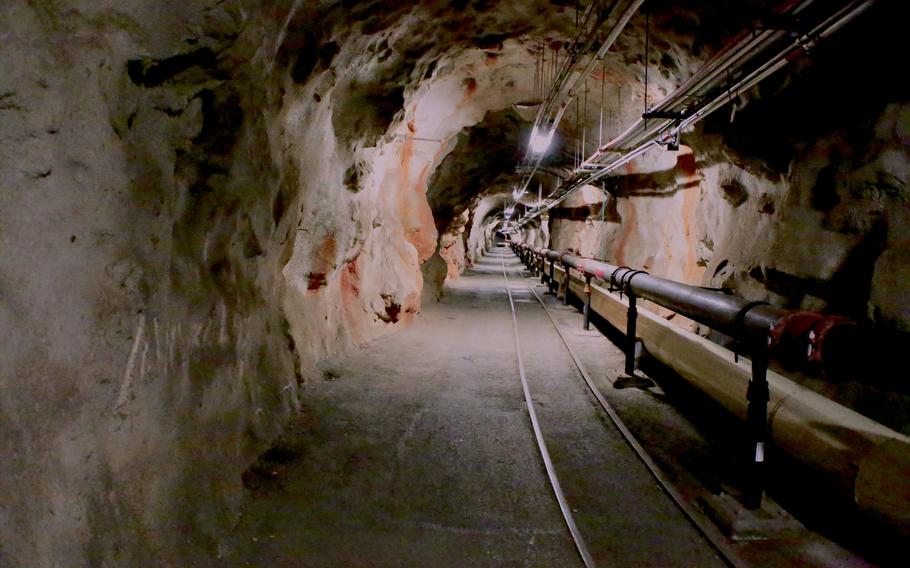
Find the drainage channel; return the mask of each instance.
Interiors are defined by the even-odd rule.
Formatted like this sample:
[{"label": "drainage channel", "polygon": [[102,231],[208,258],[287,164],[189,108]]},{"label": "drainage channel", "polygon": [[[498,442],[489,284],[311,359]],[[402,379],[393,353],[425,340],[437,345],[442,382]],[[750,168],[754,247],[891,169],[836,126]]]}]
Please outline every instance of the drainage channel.
[{"label": "drainage channel", "polygon": [[[529,301],[540,305],[552,329],[560,338],[564,348],[575,369],[564,375],[566,380],[576,373],[597,405],[592,404],[601,417],[600,424],[604,430],[612,430],[611,424],[647,471],[665,497],[669,497],[676,509],[676,517],[681,512],[687,524],[694,529],[694,535],[708,547],[720,563],[737,567],[746,566],[730,549],[724,537],[715,526],[695,512],[674,487],[669,483],[596,386],[585,366],[563,334],[546,305],[520,271],[518,277],[528,293]],[[513,295],[512,284],[507,273],[505,260],[511,253],[500,254],[502,272],[511,309],[519,374],[525,399],[538,447],[554,494],[580,557],[586,566],[595,566],[594,558],[573,514],[573,505],[567,497],[557,476],[557,467],[544,439],[543,430],[531,391],[531,386],[535,378],[533,373],[528,374],[520,339],[520,328],[516,302],[522,302]],[[601,511],[606,515],[621,515],[638,514],[642,511],[618,510]],[[616,535],[602,535],[587,533],[590,543],[596,543],[599,538],[616,538]],[[578,476],[578,472],[564,466],[561,470],[566,477]],[[600,564],[624,565],[623,558],[617,558]],[[636,507],[636,496],[631,495],[629,505],[632,510]]]}]

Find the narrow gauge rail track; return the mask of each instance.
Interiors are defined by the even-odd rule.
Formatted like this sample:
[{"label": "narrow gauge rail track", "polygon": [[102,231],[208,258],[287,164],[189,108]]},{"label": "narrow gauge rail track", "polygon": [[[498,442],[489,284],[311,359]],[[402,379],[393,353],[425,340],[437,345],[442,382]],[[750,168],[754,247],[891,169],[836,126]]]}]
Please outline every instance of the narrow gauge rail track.
[{"label": "narrow gauge rail track", "polygon": [[[597,387],[583,362],[572,347],[547,306],[532,285],[534,281],[524,277],[522,268],[519,279],[543,310],[574,364],[575,370],[596,402],[599,409],[609,420],[651,475],[658,486],[671,500],[692,526],[710,543],[714,550],[727,565],[737,568],[743,568],[748,565],[738,558],[718,528],[692,508],[661,472],[654,461],[631,432]],[[539,451],[553,492],[565,522],[580,558],[587,568],[597,567],[586,541],[573,515],[573,510],[564,493],[558,478],[556,469],[544,438],[531,393],[520,342],[518,318],[512,291],[512,287],[505,264],[506,255],[500,255],[501,267],[506,292],[510,304],[518,370],[526,405]]]}]

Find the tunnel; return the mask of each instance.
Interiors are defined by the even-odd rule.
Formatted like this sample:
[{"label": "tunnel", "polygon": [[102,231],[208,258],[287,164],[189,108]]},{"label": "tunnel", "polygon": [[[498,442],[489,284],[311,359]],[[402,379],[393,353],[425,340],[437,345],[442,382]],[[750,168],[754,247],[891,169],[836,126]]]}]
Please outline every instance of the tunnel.
[{"label": "tunnel", "polygon": [[0,566],[663,566],[899,566],[910,541],[910,391],[903,355],[910,342],[910,92],[905,81],[907,3],[899,0],[2,0],[0,18]]}]

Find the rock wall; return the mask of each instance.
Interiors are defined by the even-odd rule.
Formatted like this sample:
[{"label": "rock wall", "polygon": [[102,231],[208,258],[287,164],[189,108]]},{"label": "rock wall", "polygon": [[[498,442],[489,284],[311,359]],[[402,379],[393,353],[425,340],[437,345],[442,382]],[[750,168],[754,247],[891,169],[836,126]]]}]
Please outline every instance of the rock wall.
[{"label": "rock wall", "polygon": [[259,66],[250,64],[259,38],[243,34],[244,14],[240,2],[4,2],[1,19],[0,80],[0,184],[0,327],[4,355],[0,360],[0,479],[0,564],[7,566],[124,565],[173,564],[218,554],[218,535],[233,523],[242,470],[264,441],[275,435],[282,420],[295,406],[297,382],[287,323],[281,312],[282,201],[290,191],[270,153]]},{"label": "rock wall", "polygon": [[[510,193],[500,193],[485,196],[477,200],[476,204],[471,208],[469,228],[467,230],[467,263],[474,263],[483,253],[488,244],[489,234],[494,227],[493,222],[497,227],[502,221],[501,213],[502,207],[510,200]],[[498,210],[500,214],[499,221],[495,221]]]},{"label": "rock wall", "polygon": [[446,278],[451,279],[458,278],[466,268],[467,258],[465,230],[469,219],[470,210],[466,208],[462,213],[451,222],[446,232],[442,234],[439,241],[440,245],[439,255],[445,260],[447,268]]},{"label": "rock wall", "polygon": [[[693,147],[682,147],[673,164],[673,153],[651,154],[608,184],[605,203],[600,188],[587,187],[566,200],[564,207],[551,212],[550,246],[645,269],[654,274],[697,285],[731,288],[740,295],[790,308],[841,314],[885,330],[906,331],[910,328],[906,271],[910,207],[906,195],[910,158],[907,145],[910,104],[889,103],[857,130],[839,128],[797,152],[785,175],[737,155],[716,136],[694,134],[687,137]],[[839,383],[796,373],[789,375],[801,384],[903,433],[910,432],[910,398],[901,390],[876,386],[883,378],[856,376]],[[645,307],[724,344],[728,338],[647,302]]]},{"label": "rock wall", "polygon": [[[0,325],[4,355],[0,360],[0,480],[0,565],[205,565],[224,555],[223,536],[236,521],[244,471],[300,404],[303,385],[322,356],[395,330],[419,310],[423,286],[421,270],[438,249],[438,231],[426,194],[432,172],[455,146],[458,132],[528,96],[530,50],[509,36],[572,21],[567,12],[546,23],[538,19],[546,2],[508,2],[489,13],[474,7],[452,13],[447,2],[342,3],[332,2],[213,0],[98,2],[9,0],[0,9],[0,180]],[[442,248],[457,265],[459,238]],[[422,24],[442,18],[444,28]]]},{"label": "rock wall", "polygon": [[[684,136],[680,152],[653,150],[598,187],[585,187],[550,214],[551,246],[645,269],[662,276],[693,284],[730,287],[750,298],[791,308],[829,311],[891,329],[910,330],[905,273],[908,229],[910,162],[907,135],[910,113],[910,92],[892,83],[873,90],[861,86],[874,83],[884,64],[874,58],[881,48],[864,35],[869,29],[888,30],[887,13],[877,13],[867,28],[852,28],[841,41],[815,53],[815,58],[748,95],[752,100],[734,114],[720,113]],[[826,97],[850,74],[851,105],[842,106]]]},{"label": "rock wall", "polygon": [[[321,358],[396,330],[489,245],[511,194],[512,170],[528,131],[513,104],[534,99],[534,63],[541,45],[556,55],[574,33],[574,3],[562,1],[455,2],[252,0],[7,0],[0,8],[0,325],[3,349],[0,365],[0,565],[205,565],[224,555],[223,536],[236,521],[244,471],[300,404]],[[905,99],[878,105],[872,127],[805,135],[792,169],[776,167],[758,148],[724,146],[736,132],[709,127],[687,141],[691,150],[637,164],[611,185],[606,203],[599,187],[582,192],[533,233],[535,239],[619,260],[693,282],[736,284],[741,290],[808,307],[841,301],[823,285],[847,273],[846,283],[869,282],[867,299],[851,307],[877,320],[905,326],[907,112]],[[649,101],[666,94],[721,42],[709,32],[712,11],[655,15]],[[592,81],[606,84],[603,97],[619,101],[605,128],[620,129],[644,102],[643,16],[637,16]],[[569,150],[544,165],[558,171],[572,161]],[[833,252],[801,263],[814,246]],[[568,143],[580,133],[568,123],[560,136]]]}]

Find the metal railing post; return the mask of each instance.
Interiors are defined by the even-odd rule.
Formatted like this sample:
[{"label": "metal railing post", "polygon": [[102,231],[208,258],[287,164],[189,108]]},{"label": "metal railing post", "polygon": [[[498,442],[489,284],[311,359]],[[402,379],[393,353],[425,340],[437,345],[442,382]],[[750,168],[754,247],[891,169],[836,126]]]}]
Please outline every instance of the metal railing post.
[{"label": "metal railing post", "polygon": [[563,287],[564,291],[563,296],[563,305],[569,305],[570,283],[570,269],[568,265],[562,264],[565,271],[564,278],[564,283]]},{"label": "metal railing post", "polygon": [[554,293],[556,287],[555,272],[555,260],[551,260],[550,265],[549,275],[548,290],[550,293]]},{"label": "metal railing post", "polygon": [[625,351],[625,372],[629,377],[634,376],[635,370],[635,357],[636,337],[637,315],[637,308],[636,295],[629,290],[627,290],[628,305],[627,314],[626,340]]},{"label": "metal railing post", "polygon": [[590,330],[590,314],[591,308],[592,290],[590,285],[591,281],[591,276],[586,274],[585,279],[584,297],[583,320],[583,329],[586,331]]},{"label": "metal railing post", "polygon": [[764,488],[764,476],[765,446],[767,439],[767,404],[769,400],[769,389],[767,380],[768,360],[768,337],[759,337],[753,343],[751,367],[752,376],[748,386],[746,397],[748,401],[746,424],[749,438],[750,460],[747,467],[746,482],[746,490],[743,504],[750,509],[757,509],[761,507]]}]

